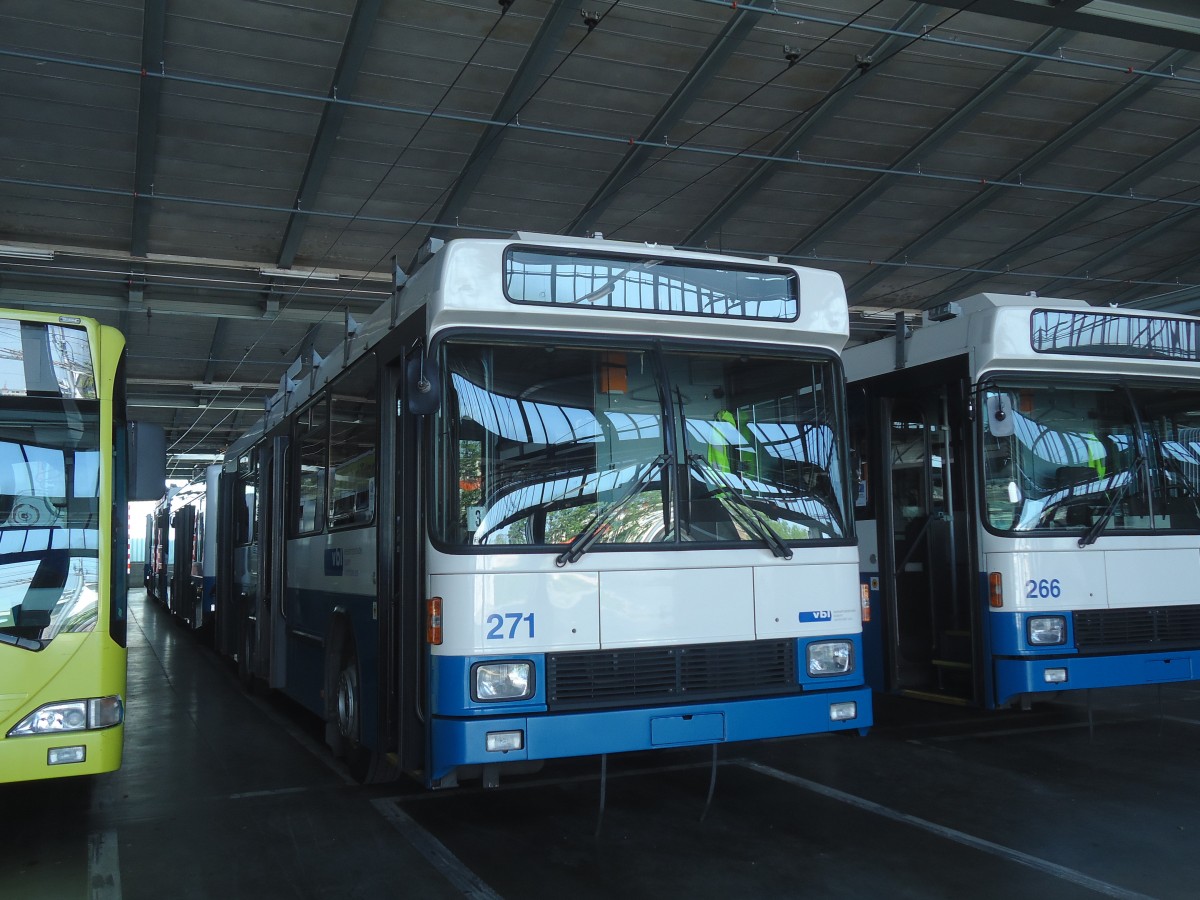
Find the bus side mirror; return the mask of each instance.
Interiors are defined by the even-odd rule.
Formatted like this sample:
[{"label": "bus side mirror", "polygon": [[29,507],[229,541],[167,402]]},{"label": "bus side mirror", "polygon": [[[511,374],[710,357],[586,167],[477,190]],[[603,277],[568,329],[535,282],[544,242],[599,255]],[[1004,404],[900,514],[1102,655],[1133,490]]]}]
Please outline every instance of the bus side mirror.
[{"label": "bus side mirror", "polygon": [[991,394],[986,397],[986,406],[988,418],[989,431],[995,437],[1007,437],[1015,434],[1015,419],[1012,413],[1012,403],[1009,395],[1001,393],[999,394]]},{"label": "bus side mirror", "polygon": [[163,427],[143,422],[128,422],[127,427],[127,499],[131,501],[159,500],[165,495],[166,461],[165,433]]},{"label": "bus side mirror", "polygon": [[440,380],[438,376],[436,363],[431,354],[427,355],[417,352],[406,362],[406,400],[408,411],[416,415],[424,416],[434,413],[440,405],[441,393]]}]

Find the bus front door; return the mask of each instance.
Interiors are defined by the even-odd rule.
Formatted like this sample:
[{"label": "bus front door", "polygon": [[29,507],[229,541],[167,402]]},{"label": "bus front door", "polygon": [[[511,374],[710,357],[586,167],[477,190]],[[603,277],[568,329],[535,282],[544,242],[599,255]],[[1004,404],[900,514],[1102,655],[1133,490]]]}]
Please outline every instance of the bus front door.
[{"label": "bus front door", "polygon": [[964,432],[947,384],[891,398],[885,404],[885,451],[890,464],[882,466],[891,510],[880,520],[881,532],[889,532],[892,563],[884,584],[890,635],[890,683],[895,690],[955,702],[967,702],[977,699],[967,558],[965,467],[961,463],[967,458],[960,438]]}]

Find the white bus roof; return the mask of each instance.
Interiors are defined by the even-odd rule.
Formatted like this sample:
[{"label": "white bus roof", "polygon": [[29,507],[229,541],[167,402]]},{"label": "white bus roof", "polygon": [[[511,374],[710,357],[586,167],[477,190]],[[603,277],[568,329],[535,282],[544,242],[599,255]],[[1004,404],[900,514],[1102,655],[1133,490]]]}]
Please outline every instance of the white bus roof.
[{"label": "white bus roof", "polygon": [[1200,318],[1092,305],[1081,300],[983,293],[925,312],[922,326],[911,331],[902,348],[903,366],[897,366],[897,336],[848,348],[843,354],[847,379],[851,382],[946,359],[965,357],[973,381],[994,370],[1084,372],[1200,377]]},{"label": "white bus roof", "polygon": [[[681,250],[663,245],[525,233],[518,233],[507,239],[458,239],[439,246],[393,297],[362,323],[347,322],[347,339],[326,358],[292,365],[290,380],[270,399],[262,421],[230,446],[226,459],[234,457],[382,339],[393,327],[424,305],[428,311],[427,334],[431,337],[451,328],[482,328],[495,333],[527,331],[691,338],[818,348],[839,352],[849,335],[849,317],[843,281],[837,273],[761,259]],[[639,256],[671,261],[724,264],[733,267],[795,272],[799,285],[798,316],[788,320],[646,311],[622,312],[595,306],[516,303],[505,296],[503,279],[505,251],[517,247],[601,257]]]}]

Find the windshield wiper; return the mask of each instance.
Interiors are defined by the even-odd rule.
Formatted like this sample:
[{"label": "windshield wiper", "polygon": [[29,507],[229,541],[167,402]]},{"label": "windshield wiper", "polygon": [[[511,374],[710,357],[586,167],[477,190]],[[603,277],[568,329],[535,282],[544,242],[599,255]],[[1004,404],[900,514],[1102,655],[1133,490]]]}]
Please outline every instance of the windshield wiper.
[{"label": "windshield wiper", "polygon": [[725,474],[698,454],[692,453],[687,456],[689,466],[704,478],[705,476],[715,482],[719,489],[727,491],[736,499],[737,503],[729,505],[728,509],[737,516],[743,525],[760,537],[775,556],[787,560],[793,559],[793,551],[771,527],[763,514],[752,505],[742,492],[735,487],[725,476]]},{"label": "windshield wiper", "polygon": [[590,547],[609,526],[613,519],[645,485],[656,468],[660,470],[669,457],[665,452],[655,457],[646,467],[634,476],[621,495],[610,504],[599,512],[589,525],[574,538],[569,545],[555,560],[557,567],[563,567],[568,563],[574,563],[586,553]]},{"label": "windshield wiper", "polygon": [[39,651],[43,649],[43,645],[40,641],[24,637],[17,636],[0,630],[0,643],[8,644],[32,651]]},{"label": "windshield wiper", "polygon": [[1127,495],[1140,476],[1143,465],[1143,457],[1139,453],[1134,459],[1130,468],[1127,473],[1130,477],[1115,490],[1101,516],[1092,524],[1084,535],[1079,539],[1078,546],[1082,548],[1094,543],[1111,519],[1118,505]]},{"label": "windshield wiper", "polygon": [[1165,463],[1165,467],[1177,477],[1175,484],[1181,488],[1181,493],[1193,500],[1194,506],[1200,495],[1187,476],[1180,461],[1166,452],[1164,447],[1160,443],[1157,449],[1158,457]]}]

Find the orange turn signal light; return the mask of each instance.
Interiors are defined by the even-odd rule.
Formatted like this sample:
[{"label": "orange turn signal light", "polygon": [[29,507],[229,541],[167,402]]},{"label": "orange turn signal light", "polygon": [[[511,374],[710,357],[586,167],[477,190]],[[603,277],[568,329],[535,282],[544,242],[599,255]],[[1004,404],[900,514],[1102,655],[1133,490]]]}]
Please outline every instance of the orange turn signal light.
[{"label": "orange turn signal light", "polygon": [[1001,608],[1003,605],[1003,596],[1002,577],[1000,572],[991,572],[989,575],[989,603],[992,608]]},{"label": "orange turn signal light", "polygon": [[443,641],[443,632],[442,597],[433,597],[426,600],[426,642],[431,645],[441,645]]}]

